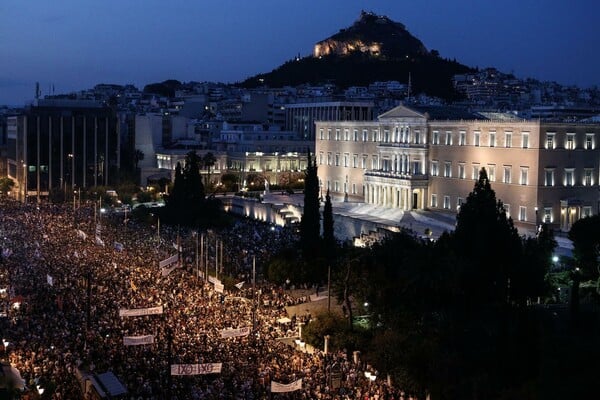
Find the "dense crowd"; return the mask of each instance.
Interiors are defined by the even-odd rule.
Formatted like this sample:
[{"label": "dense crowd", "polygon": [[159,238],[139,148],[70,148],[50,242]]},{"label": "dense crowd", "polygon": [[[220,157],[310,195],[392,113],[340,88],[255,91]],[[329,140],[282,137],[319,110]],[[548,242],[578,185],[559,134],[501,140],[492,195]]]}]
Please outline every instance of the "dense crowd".
[{"label": "dense crowd", "polygon": [[[206,259],[213,273],[221,267],[215,260],[217,240],[223,242],[222,272],[233,275],[245,282],[241,289],[234,287],[218,294],[196,267],[197,237],[190,231],[161,227],[159,239],[156,230],[132,220],[95,214],[93,205],[83,205],[75,210],[70,206],[46,204],[24,204],[4,199],[0,205],[0,245],[3,255],[0,267],[0,286],[7,288],[6,299],[10,307],[0,326],[6,346],[3,356],[20,371],[29,392],[38,386],[45,388],[43,398],[62,400],[78,399],[82,396],[77,371],[96,373],[112,371],[127,389],[126,399],[261,399],[270,397],[316,399],[402,399],[404,394],[387,385],[386,379],[369,380],[364,375],[366,366],[341,353],[306,352],[282,339],[297,336],[299,319],[292,315],[289,323],[278,322],[286,315],[285,306],[301,301],[282,290],[259,279],[252,285],[252,263],[262,266],[270,254],[295,240],[291,230],[253,221],[243,220],[226,229],[201,233],[203,258],[198,263],[204,270]],[[222,373],[191,376],[170,376],[170,364],[222,363]],[[157,264],[176,252],[177,242],[181,246],[183,265],[164,277]],[[288,384],[301,378],[303,389],[290,393],[270,394],[270,381]],[[119,309],[136,309],[163,306],[163,314],[121,318]],[[123,336],[153,335],[155,343],[139,346],[124,346]],[[245,337],[220,338],[223,329],[252,327],[251,333]],[[341,380],[341,389],[330,388],[333,367]]]}]

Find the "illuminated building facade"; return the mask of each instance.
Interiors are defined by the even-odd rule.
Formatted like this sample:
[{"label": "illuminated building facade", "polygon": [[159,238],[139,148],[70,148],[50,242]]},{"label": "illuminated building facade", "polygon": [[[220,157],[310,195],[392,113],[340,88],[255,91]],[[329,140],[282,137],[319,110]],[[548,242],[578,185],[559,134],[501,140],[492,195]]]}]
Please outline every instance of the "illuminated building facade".
[{"label": "illuminated building facade", "polygon": [[481,168],[485,168],[498,198],[518,226],[532,226],[545,222],[566,231],[577,219],[600,212],[599,162],[600,158],[600,124],[551,123],[513,118],[504,114],[475,114],[451,108],[399,106],[379,116],[376,121],[320,121],[316,123],[316,153],[320,183],[323,192],[328,188],[334,197],[406,210],[421,209],[456,212],[472,190]]},{"label": "illuminated building facade", "polygon": [[112,109],[94,101],[68,100],[36,100],[34,104],[19,115],[7,117],[7,166],[8,176],[17,182],[18,195],[23,201],[28,197],[40,198],[48,196],[51,190],[64,190],[68,188],[82,188],[114,185],[118,176],[120,149],[116,115]]}]

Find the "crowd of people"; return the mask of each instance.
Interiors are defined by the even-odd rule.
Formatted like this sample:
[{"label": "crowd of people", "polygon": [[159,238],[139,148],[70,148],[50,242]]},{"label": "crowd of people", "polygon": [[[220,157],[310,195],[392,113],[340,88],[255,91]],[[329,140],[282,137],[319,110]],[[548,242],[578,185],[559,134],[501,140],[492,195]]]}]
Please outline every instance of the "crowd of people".
[{"label": "crowd of people", "polygon": [[[296,316],[287,323],[280,322],[286,315],[285,306],[301,301],[281,289],[258,278],[253,286],[252,264],[261,267],[274,251],[293,242],[294,232],[255,221],[243,220],[226,229],[202,233],[203,257],[198,262],[206,271],[205,261],[212,266],[209,271],[234,275],[245,284],[219,291],[198,270],[196,236],[191,232],[162,226],[158,233],[145,224],[95,213],[94,204],[84,204],[74,210],[72,206],[53,204],[24,204],[3,198],[0,205],[0,246],[3,252],[0,267],[0,289],[5,288],[7,311],[0,320],[4,349],[3,357],[20,372],[26,386],[23,397],[36,398],[38,388],[45,389],[42,398],[65,400],[82,398],[80,374],[112,371],[128,390],[125,399],[253,399],[276,398],[329,399],[409,399],[380,376],[374,381],[365,377],[365,365],[342,353],[307,352],[281,339],[297,336]],[[187,376],[171,376],[171,364],[222,363],[221,373]],[[182,251],[181,266],[166,275],[161,273],[159,262]],[[122,318],[118,310],[160,307],[161,314]],[[300,380],[302,389],[287,393],[270,393],[271,381],[287,384]],[[136,346],[124,346],[124,337],[152,335],[154,343]],[[246,336],[221,338],[223,329],[251,328]],[[224,255],[220,264],[215,259],[218,240],[222,242]],[[340,384],[332,387],[333,365]]]}]

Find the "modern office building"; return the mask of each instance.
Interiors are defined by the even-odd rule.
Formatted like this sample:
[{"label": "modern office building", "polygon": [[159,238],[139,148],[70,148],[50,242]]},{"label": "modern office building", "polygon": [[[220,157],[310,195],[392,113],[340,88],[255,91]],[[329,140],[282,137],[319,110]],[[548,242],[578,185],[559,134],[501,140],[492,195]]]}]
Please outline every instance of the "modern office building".
[{"label": "modern office building", "polygon": [[26,200],[28,196],[38,199],[49,196],[50,190],[67,190],[67,188],[83,188],[114,185],[118,177],[120,150],[116,115],[112,109],[94,101],[76,100],[37,100],[20,114],[7,118],[7,168],[8,176],[16,181],[19,199]]},{"label": "modern office building", "polygon": [[543,221],[566,232],[577,219],[600,212],[600,187],[599,183],[600,155],[600,124],[562,123],[547,123],[536,120],[522,120],[506,114],[470,113],[459,109],[446,107],[415,107],[399,106],[381,115],[374,121],[316,121],[316,153],[320,183],[323,192],[328,188],[334,197],[404,209],[426,209],[456,212],[472,190],[481,168],[485,168],[497,196],[517,225],[524,227],[537,225]]},{"label": "modern office building", "polygon": [[289,104],[285,105],[286,119],[286,129],[296,132],[302,139],[314,141],[315,137],[315,121],[369,121],[373,120],[373,108],[374,106],[372,102],[312,102],[306,103]]}]

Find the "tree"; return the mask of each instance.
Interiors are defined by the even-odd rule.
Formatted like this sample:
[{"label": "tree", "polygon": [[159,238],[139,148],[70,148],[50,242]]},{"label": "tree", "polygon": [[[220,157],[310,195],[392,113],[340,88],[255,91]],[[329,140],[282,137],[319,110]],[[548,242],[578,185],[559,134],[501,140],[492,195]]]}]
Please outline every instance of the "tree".
[{"label": "tree", "polygon": [[313,161],[309,150],[307,158],[308,158],[307,168],[305,172],[304,207],[300,225],[300,239],[302,252],[305,259],[313,258],[319,254],[320,224],[319,186],[318,181],[316,159]]},{"label": "tree", "polygon": [[502,202],[496,199],[495,193],[490,184],[485,168],[482,168],[478,179],[473,190],[468,196],[465,203],[461,205],[454,234],[454,248],[462,267],[460,273],[461,280],[460,284],[464,295],[465,304],[472,306],[507,303],[508,295],[508,289],[511,266],[518,264],[518,260],[521,253],[521,244],[519,235],[511,219],[507,216]]},{"label": "tree", "polygon": [[4,196],[8,194],[12,189],[15,185],[15,183],[11,178],[7,177],[4,177],[0,178],[0,196]]},{"label": "tree", "polygon": [[167,203],[166,216],[170,222],[183,225],[196,225],[201,217],[205,206],[205,192],[199,170],[200,158],[195,152],[191,151],[186,155],[185,164],[183,168],[179,162],[176,167],[173,189],[167,199]]},{"label": "tree", "polygon": [[599,276],[598,265],[598,258],[600,254],[600,215],[595,215],[590,217],[580,219],[573,224],[568,234],[568,238],[573,241],[573,255],[579,268],[580,268],[583,280],[590,279],[597,280]]},{"label": "tree", "polygon": [[335,252],[336,243],[334,233],[334,223],[333,219],[332,206],[329,190],[327,190],[324,207],[323,214],[323,243],[326,254],[329,262],[331,263]]},{"label": "tree", "polygon": [[145,155],[144,154],[141,150],[137,149],[136,149],[134,153],[134,158],[133,156],[134,162],[134,166],[137,171],[138,168],[139,162],[143,160],[144,160]]},{"label": "tree", "polygon": [[210,187],[211,183],[211,169],[215,164],[217,160],[216,159],[212,152],[207,152],[202,158],[202,162],[204,166],[207,170],[208,174],[206,185]]}]

